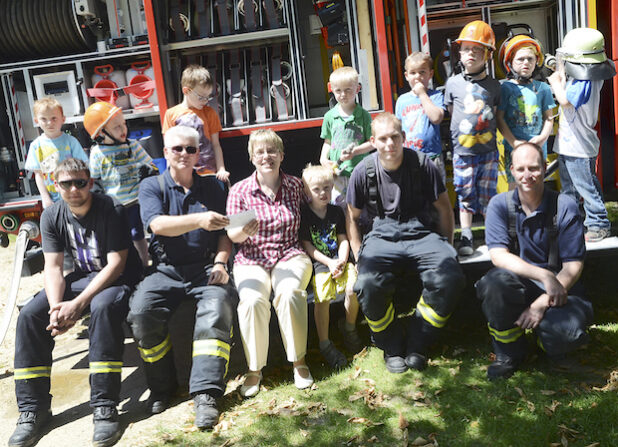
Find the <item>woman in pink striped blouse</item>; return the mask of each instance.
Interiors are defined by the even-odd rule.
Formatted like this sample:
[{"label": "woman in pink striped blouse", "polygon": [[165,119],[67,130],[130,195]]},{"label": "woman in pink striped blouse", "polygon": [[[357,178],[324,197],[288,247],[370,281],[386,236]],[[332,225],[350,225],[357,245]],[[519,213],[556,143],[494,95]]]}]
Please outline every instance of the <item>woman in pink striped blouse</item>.
[{"label": "woman in pink striped blouse", "polygon": [[298,237],[300,222],[300,205],[303,188],[301,180],[282,172],[279,168],[284,157],[283,142],[275,132],[269,129],[260,129],[251,133],[248,145],[249,158],[257,170],[251,176],[237,183],[230,190],[227,203],[227,214],[231,215],[248,210],[255,210],[257,218],[243,227],[228,230],[228,235],[233,242],[239,244],[239,250],[235,258],[233,272],[240,299],[238,310],[240,330],[249,370],[240,391],[242,396],[249,397],[258,394],[262,377],[261,369],[266,365],[269,341],[270,300],[271,290],[275,292],[272,304],[275,308],[288,361],[293,363],[295,385],[300,389],[313,385],[313,379],[305,362],[308,324],[306,288],[312,274],[312,263],[301,247]]}]

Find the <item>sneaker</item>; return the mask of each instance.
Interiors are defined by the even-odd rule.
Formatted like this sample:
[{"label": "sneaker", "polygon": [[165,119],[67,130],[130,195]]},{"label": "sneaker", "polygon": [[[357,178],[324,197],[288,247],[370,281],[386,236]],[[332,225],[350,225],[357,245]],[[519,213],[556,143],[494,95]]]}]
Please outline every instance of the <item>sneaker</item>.
[{"label": "sneaker", "polygon": [[464,236],[462,236],[460,240],[459,246],[458,249],[458,254],[461,256],[469,256],[473,254],[474,253],[473,244],[472,240]]},{"label": "sneaker", "polygon": [[216,399],[209,394],[205,393],[195,394],[194,400],[195,416],[195,425],[199,430],[208,429],[212,429],[218,421],[219,417],[219,412],[216,405]]},{"label": "sneaker", "polygon": [[403,373],[407,371],[408,367],[406,364],[405,359],[401,356],[390,356],[384,353],[384,359],[386,368],[390,373],[397,374]]},{"label": "sneaker", "polygon": [[420,354],[414,352],[407,355],[405,359],[405,363],[408,368],[420,371],[424,370],[427,366],[427,361],[426,357]]},{"label": "sneaker", "polygon": [[585,241],[593,243],[598,242],[610,236],[610,228],[591,228],[586,231],[585,236]]},{"label": "sneaker", "polygon": [[34,445],[37,441],[40,435],[41,430],[49,421],[51,417],[51,410],[42,410],[37,412],[25,411],[20,413],[15,430],[8,441],[8,447],[28,447]]},{"label": "sneaker", "polygon": [[346,325],[345,327],[346,320],[343,318],[338,321],[338,328],[342,335],[345,348],[349,353],[354,354],[360,352],[363,348],[365,346],[360,337],[356,328],[351,331],[347,330]]},{"label": "sneaker", "polygon": [[168,408],[170,400],[168,394],[159,394],[151,392],[151,393],[147,401],[147,409],[150,414],[159,414],[163,412]]},{"label": "sneaker", "polygon": [[93,435],[93,446],[98,447],[106,447],[114,445],[121,437],[120,425],[118,421],[118,414],[116,408],[111,406],[102,406],[100,407],[95,407],[93,413],[94,428]]},{"label": "sneaker", "polygon": [[325,349],[319,348],[322,355],[333,369],[338,369],[343,367],[347,365],[347,360],[345,356],[335,347],[331,340]]}]

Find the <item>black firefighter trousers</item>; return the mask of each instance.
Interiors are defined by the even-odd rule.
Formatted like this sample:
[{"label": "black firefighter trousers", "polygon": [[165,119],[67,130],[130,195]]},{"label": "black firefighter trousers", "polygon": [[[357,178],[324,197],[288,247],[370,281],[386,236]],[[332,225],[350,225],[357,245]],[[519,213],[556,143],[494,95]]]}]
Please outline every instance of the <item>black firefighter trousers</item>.
[{"label": "black firefighter trousers", "polygon": [[[101,291],[93,298],[86,312],[90,311],[89,330],[89,361],[91,394],[90,407],[115,406],[119,403],[124,336],[123,325],[128,309],[128,301],[131,289],[128,285],[116,284]],[[55,343],[54,339],[46,328],[49,323],[49,304],[44,288],[20,311],[17,323],[15,349],[15,370],[14,374],[18,407],[19,411],[46,411],[51,406],[50,380],[52,361],[52,353]],[[66,286],[63,301],[71,300],[85,289],[97,272],[87,274],[72,272],[65,277]]]},{"label": "black firefighter trousers", "polygon": [[173,354],[168,325],[170,318],[185,297],[197,299],[197,307],[193,338],[192,363],[190,378],[190,393],[193,395],[206,392],[216,398],[223,395],[225,388],[224,378],[228,369],[234,315],[236,311],[238,296],[230,278],[226,285],[207,285],[212,267],[203,265],[175,266],[160,264],[153,273],[145,278],[138,286],[130,301],[130,309],[128,317],[145,369],[147,382],[152,394],[160,396],[169,396],[174,392],[177,386]]},{"label": "black firefighter trousers", "polygon": [[[374,220],[373,230],[365,236],[359,255],[358,268],[358,278],[354,288],[371,332],[374,343],[388,355],[404,356],[411,353],[425,354],[428,347],[433,342],[455,308],[466,280],[456,258],[456,252],[446,239],[423,228],[416,219],[402,222],[387,218]],[[396,315],[401,301],[409,307],[416,302],[415,312],[406,331]],[[418,288],[412,287],[416,275],[422,283],[422,293],[419,299]]]}]

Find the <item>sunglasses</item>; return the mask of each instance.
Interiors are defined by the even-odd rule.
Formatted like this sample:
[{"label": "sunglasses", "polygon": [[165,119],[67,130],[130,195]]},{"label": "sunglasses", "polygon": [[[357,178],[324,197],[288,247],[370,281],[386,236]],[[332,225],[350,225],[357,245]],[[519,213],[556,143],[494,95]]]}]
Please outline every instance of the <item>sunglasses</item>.
[{"label": "sunglasses", "polygon": [[90,180],[84,179],[73,179],[71,180],[66,180],[57,182],[60,187],[64,190],[69,191],[73,186],[77,189],[82,189],[88,185],[89,181]]},{"label": "sunglasses", "polygon": [[179,146],[174,146],[170,148],[173,152],[180,154],[183,150],[188,154],[193,154],[197,153],[198,149],[197,147],[193,146],[185,146],[177,145]]}]

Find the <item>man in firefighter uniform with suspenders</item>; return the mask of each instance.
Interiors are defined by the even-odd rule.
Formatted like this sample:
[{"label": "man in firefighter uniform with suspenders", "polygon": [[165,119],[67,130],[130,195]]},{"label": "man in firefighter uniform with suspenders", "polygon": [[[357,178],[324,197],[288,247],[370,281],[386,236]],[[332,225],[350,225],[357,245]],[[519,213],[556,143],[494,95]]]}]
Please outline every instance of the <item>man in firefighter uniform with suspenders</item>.
[{"label": "man in firefighter uniform with suspenders", "polygon": [[585,250],[583,221],[576,202],[566,194],[559,194],[544,187],[545,166],[542,149],[538,145],[527,142],[515,147],[512,153],[511,172],[517,185],[517,189],[494,196],[488,205],[485,236],[494,268],[476,283],[477,296],[482,300],[482,308],[487,320],[493,348],[496,358],[487,371],[488,380],[510,377],[520,366],[527,354],[526,330],[535,330],[536,344],[548,355],[550,366],[572,367],[565,357],[567,353],[585,344],[588,340],[586,329],[593,317],[592,304],[577,295],[577,281],[582,271]]},{"label": "man in firefighter uniform with suspenders", "polygon": [[228,273],[227,265],[232,246],[223,229],[230,221],[225,215],[226,195],[224,184],[212,176],[199,177],[193,169],[198,159],[199,136],[196,130],[185,126],[174,126],[164,134],[164,153],[169,168],[161,175],[145,179],[140,186],[139,196],[142,219],[153,235],[150,244],[150,252],[156,267],[138,286],[130,301],[129,321],[145,367],[147,382],[151,392],[147,409],[154,414],[164,412],[177,386],[173,353],[168,328],[169,319],[184,298],[190,297],[197,301],[190,382],[190,392],[194,398],[196,415],[195,424],[200,429],[211,429],[218,421],[217,398],[223,395],[225,388],[224,377],[228,369],[233,318],[237,304],[237,295]]},{"label": "man in firefighter uniform with suspenders", "polygon": [[[401,122],[391,113],[382,113],[373,120],[371,141],[377,151],[356,166],[351,177],[347,193],[350,244],[358,263],[358,278],[354,289],[370,329],[373,341],[383,351],[387,371],[394,373],[403,373],[409,368],[419,370],[426,368],[428,348],[433,343],[455,308],[465,280],[452,246],[454,222],[453,212],[438,169],[427,157],[411,149],[404,148]],[[414,314],[405,328],[397,318],[396,312],[402,303],[408,308],[417,301]],[[373,218],[373,227],[361,242],[361,213],[364,209]],[[420,287],[411,287],[409,272],[422,283],[422,294],[419,299]],[[402,278],[407,282],[404,287],[397,287]]]}]

